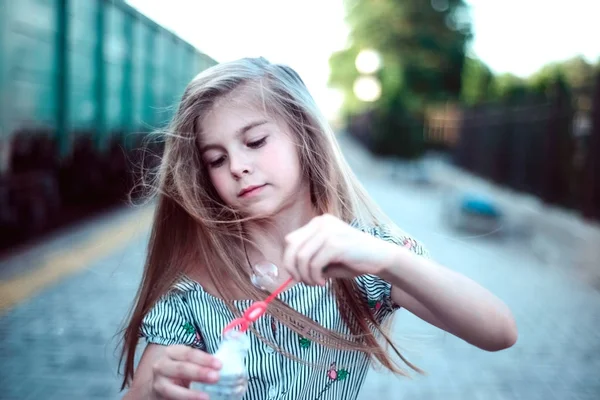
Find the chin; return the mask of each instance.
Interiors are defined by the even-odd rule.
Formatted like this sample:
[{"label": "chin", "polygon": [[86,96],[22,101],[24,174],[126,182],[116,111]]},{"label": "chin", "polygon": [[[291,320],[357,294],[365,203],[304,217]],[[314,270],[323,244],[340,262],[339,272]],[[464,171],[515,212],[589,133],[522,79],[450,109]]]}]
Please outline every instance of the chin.
[{"label": "chin", "polygon": [[244,210],[243,214],[248,217],[264,219],[265,218],[269,218],[274,216],[278,214],[279,209],[271,205],[266,205],[268,204],[263,205],[261,204],[254,207],[250,207]]}]

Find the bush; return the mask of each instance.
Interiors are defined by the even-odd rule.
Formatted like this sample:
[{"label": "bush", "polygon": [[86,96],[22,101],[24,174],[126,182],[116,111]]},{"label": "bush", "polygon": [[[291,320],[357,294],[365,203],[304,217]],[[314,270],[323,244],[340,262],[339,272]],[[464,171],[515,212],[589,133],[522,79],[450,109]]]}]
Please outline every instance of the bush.
[{"label": "bush", "polygon": [[425,146],[423,134],[424,124],[424,117],[421,113],[415,112],[411,112],[400,95],[397,95],[389,101],[384,103],[374,112],[373,125],[373,152],[379,155],[396,156],[405,159],[415,159],[421,157],[425,150]]}]

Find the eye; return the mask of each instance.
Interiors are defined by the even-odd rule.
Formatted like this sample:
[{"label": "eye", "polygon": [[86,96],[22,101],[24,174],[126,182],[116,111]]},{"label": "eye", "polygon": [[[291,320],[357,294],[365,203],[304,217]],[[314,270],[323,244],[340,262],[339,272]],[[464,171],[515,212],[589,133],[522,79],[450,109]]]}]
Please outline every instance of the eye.
[{"label": "eye", "polygon": [[263,138],[252,142],[248,142],[247,145],[249,147],[253,149],[259,148],[263,146],[266,142],[267,137],[263,137]]},{"label": "eye", "polygon": [[225,158],[226,157],[222,156],[217,159],[213,161],[211,161],[207,164],[212,168],[216,168],[220,166],[224,163]]}]

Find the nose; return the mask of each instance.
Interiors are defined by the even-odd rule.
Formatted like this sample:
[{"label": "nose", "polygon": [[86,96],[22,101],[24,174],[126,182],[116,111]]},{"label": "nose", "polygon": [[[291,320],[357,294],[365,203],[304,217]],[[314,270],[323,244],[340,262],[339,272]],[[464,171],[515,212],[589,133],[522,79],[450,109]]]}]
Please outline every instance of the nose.
[{"label": "nose", "polygon": [[253,169],[252,168],[250,160],[239,153],[238,155],[230,155],[230,169],[231,173],[234,178],[239,179],[245,175],[251,174]]}]

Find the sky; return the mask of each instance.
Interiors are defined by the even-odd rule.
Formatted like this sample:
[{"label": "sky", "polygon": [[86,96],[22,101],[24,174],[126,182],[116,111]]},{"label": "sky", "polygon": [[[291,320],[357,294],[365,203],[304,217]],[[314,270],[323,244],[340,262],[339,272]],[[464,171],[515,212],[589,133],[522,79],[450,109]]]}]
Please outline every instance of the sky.
[{"label": "sky", "polygon": [[[298,71],[325,114],[332,119],[342,102],[341,94],[327,87],[329,71],[328,59],[331,53],[345,47],[348,30],[344,20],[345,13],[343,0],[218,0],[127,0],[127,2],[149,17],[177,34],[220,62],[247,56],[263,56],[273,62],[286,63]],[[600,58],[600,25],[597,19],[600,4],[599,0],[572,0],[566,9],[566,2],[542,0],[467,0],[471,7],[475,37],[471,51],[497,73],[509,72],[519,76],[530,75],[547,63],[581,55],[594,62]]]}]

